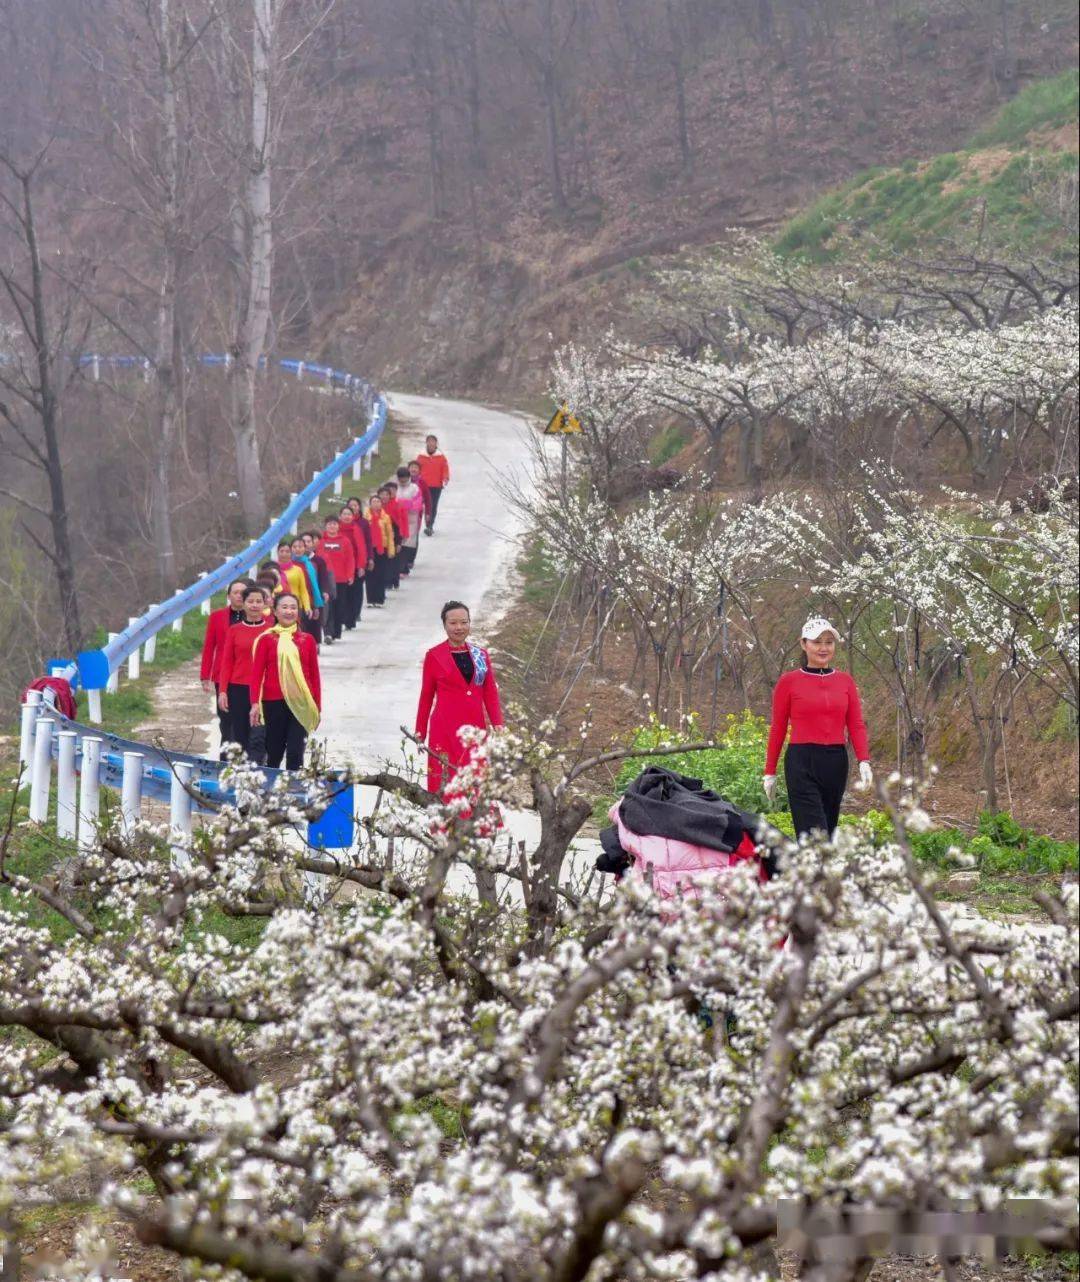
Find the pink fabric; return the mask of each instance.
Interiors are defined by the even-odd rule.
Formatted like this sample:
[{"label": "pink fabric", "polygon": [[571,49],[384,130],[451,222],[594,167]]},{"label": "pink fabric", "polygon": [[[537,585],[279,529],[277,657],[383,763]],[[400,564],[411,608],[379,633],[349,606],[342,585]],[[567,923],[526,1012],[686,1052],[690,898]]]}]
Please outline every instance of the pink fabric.
[{"label": "pink fabric", "polygon": [[676,898],[697,899],[709,883],[723,877],[732,867],[751,859],[760,861],[750,838],[745,835],[735,852],[728,853],[671,838],[635,834],[622,824],[617,802],[608,813],[618,830],[619,841],[624,850],[633,856],[632,876],[645,881],[648,868],[652,868],[651,878],[653,889],[662,901]]}]

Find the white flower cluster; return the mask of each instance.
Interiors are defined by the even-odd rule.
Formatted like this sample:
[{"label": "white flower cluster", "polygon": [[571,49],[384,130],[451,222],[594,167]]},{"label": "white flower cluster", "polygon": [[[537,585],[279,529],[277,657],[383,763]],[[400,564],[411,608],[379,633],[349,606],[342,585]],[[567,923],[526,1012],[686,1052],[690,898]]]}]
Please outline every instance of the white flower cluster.
[{"label": "white flower cluster", "polygon": [[[461,806],[418,808],[412,830],[429,834],[429,858],[414,878],[359,854],[339,862],[336,884],[377,889],[305,906],[291,887],[315,857],[281,836],[294,809],[276,796],[221,815],[177,866],[151,829],[135,853],[113,836],[73,868],[67,892],[25,883],[26,896],[0,915],[0,1024],[18,1034],[0,1039],[0,1215],[49,1200],[75,1171],[86,1196],[131,1219],[143,1239],[236,1277],[387,1279],[743,1278],[754,1272],[759,1244],[775,1237],[777,1198],[804,1197],[827,1206],[846,1200],[920,1209],[959,1199],[990,1207],[1006,1196],[1043,1197],[1066,1236],[1076,1205],[1077,887],[1066,889],[1053,927],[1038,931],[945,917],[915,870],[902,833],[882,850],[862,834],[791,850],[786,875],[763,886],[743,868],[716,894],[662,913],[646,885],[632,880],[602,907],[557,903],[548,915],[449,898],[445,886],[451,863],[483,864],[492,851]],[[551,769],[551,750],[506,738],[466,780],[471,816],[484,815],[515,773]],[[262,932],[231,942],[224,924],[250,909],[266,922]],[[77,1249],[86,1274],[101,1269],[102,1242],[89,1232]],[[522,873],[545,863],[541,850],[527,853]],[[64,917],[37,925],[46,902]]]}]

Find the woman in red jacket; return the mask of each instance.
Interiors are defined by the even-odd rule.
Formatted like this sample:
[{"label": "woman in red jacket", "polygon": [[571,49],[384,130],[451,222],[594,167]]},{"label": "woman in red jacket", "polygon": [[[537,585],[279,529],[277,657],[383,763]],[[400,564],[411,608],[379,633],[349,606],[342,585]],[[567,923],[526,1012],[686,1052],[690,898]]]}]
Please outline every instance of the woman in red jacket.
[{"label": "woman in red jacket", "polygon": [[[442,607],[441,616],[447,640],[429,649],[425,655],[415,729],[418,738],[426,741],[429,748],[427,787],[432,793],[442,793],[458,769],[468,763],[472,749],[461,744],[459,733],[463,727],[498,728],[504,724],[495,674],[487,650],[468,642],[472,621],[468,607],[459,601],[449,601]],[[440,757],[448,759],[446,770]]]},{"label": "woman in red jacket", "polygon": [[230,718],[230,739],[240,745],[246,753],[248,749],[251,726],[250,679],[253,648],[258,638],[273,626],[273,619],[266,617],[265,611],[269,596],[263,587],[257,583],[245,590],[243,597],[243,618],[228,628],[220,660],[218,708]]},{"label": "woman in red jacket", "polygon": [[265,724],[267,766],[279,767],[284,756],[286,770],[302,769],[306,738],[320,724],[321,688],[316,644],[314,638],[298,630],[299,602],[295,595],[283,592],[274,602],[275,624],[256,640],[252,657],[249,689],[251,704],[251,725]]},{"label": "woman in red jacket", "polygon": [[823,617],[811,617],[803,627],[800,644],[805,656],[801,668],[783,674],[774,689],[771,724],[762,786],[771,803],[775,794],[777,762],[790,726],[790,741],[785,758],[785,779],[796,836],[818,831],[830,837],[837,825],[848,776],[845,730],[859,762],[861,786],[868,787],[873,781],[868,741],[858,690],[851,676],[832,667],[838,638],[837,630]]}]

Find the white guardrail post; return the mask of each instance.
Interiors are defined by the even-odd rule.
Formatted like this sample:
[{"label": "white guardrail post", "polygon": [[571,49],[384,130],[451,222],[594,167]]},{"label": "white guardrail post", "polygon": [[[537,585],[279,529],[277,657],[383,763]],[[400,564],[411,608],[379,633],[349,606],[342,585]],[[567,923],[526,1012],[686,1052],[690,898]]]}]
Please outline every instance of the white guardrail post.
[{"label": "white guardrail post", "polygon": [[[338,473],[335,477],[333,483],[333,495],[340,496],[343,492],[343,473]],[[341,451],[335,452],[335,463],[339,463],[341,458]]]},{"label": "white guardrail post", "polygon": [[93,847],[100,810],[100,768],[102,740],[94,736],[83,736],[82,747],[78,825],[78,837],[80,849],[87,850]]},{"label": "white guardrail post", "polygon": [[93,724],[101,724],[102,720],[102,693],[100,688],[86,690],[87,698],[87,720]]},{"label": "white guardrail post", "polygon": [[[352,464],[351,471],[351,476],[353,481],[357,481],[361,479],[361,475],[365,465],[365,455],[357,455]],[[354,445],[358,445],[361,438],[357,437],[354,440]]]},{"label": "white guardrail post", "polygon": [[76,752],[78,735],[75,731],[63,730],[58,733],[57,774],[57,837],[64,839],[75,839],[77,835],[77,797]]},{"label": "white guardrail post", "polygon": [[[312,514],[318,513],[320,501],[320,496],[317,492],[309,504],[309,512]],[[317,470],[313,472],[312,480],[316,481],[321,473]]]},{"label": "white guardrail post", "polygon": [[29,690],[21,707],[19,765],[26,771],[32,766],[35,724],[42,699],[42,692],[38,690]]},{"label": "white guardrail post", "polygon": [[[133,681],[139,678],[141,670],[141,652],[139,647],[135,647],[128,656],[127,663],[127,671],[128,679]],[[129,628],[135,625],[139,622],[138,617],[133,616],[129,618]]]},{"label": "white guardrail post", "polygon": [[35,726],[29,819],[41,825],[46,821],[48,814],[51,779],[53,721],[48,715],[38,715]]},{"label": "white guardrail post", "polygon": [[[209,597],[200,602],[200,613],[204,616],[208,616],[211,611],[211,600]],[[207,578],[207,572],[200,572],[197,577],[201,580]]]},{"label": "white guardrail post", "polygon": [[121,816],[124,829],[128,834],[140,820],[142,788],[142,780],[143,754],[126,750],[123,754],[121,802]]},{"label": "white guardrail post", "polygon": [[[111,670],[105,689],[108,694],[116,694],[119,687],[119,668],[117,667]],[[107,640],[110,645],[117,640],[118,634],[110,631],[107,635]]]},{"label": "white guardrail post", "polygon": [[[294,518],[290,527],[290,533],[293,538],[298,534],[298,518]],[[290,507],[295,503],[299,496],[297,492],[290,493],[289,503]]]},{"label": "white guardrail post", "polygon": [[175,868],[185,872],[190,866],[190,855],[187,847],[192,833],[192,799],[188,789],[191,783],[192,767],[187,763],[175,762],[172,767],[173,773],[170,790],[170,827],[172,839],[172,863]]},{"label": "white guardrail post", "polygon": [[[156,644],[157,634],[153,633],[145,642],[143,646],[143,661],[148,665],[154,663],[156,656]],[[156,603],[149,608],[152,610],[157,608]]]},{"label": "white guardrail post", "polygon": [[[185,614],[181,614],[172,621],[171,627],[174,632],[179,632],[182,630]],[[181,596],[183,593],[183,589],[178,589],[174,592],[174,596]]]}]

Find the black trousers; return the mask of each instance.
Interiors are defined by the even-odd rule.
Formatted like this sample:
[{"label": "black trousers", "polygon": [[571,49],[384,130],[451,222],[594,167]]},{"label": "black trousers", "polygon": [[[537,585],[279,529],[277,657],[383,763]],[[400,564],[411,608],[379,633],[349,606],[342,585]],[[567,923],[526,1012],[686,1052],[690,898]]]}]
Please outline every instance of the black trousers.
[{"label": "black trousers", "polygon": [[429,487],[430,503],[430,515],[427,521],[427,530],[433,529],[442,492],[442,487]]},{"label": "black trousers", "polygon": [[418,552],[418,547],[412,547],[405,544],[401,549],[401,568],[405,571],[411,571],[416,560]]},{"label": "black trousers", "polygon": [[354,626],[360,621],[364,600],[364,578],[358,575],[350,588],[351,617]]},{"label": "black trousers", "polygon": [[383,605],[385,601],[385,596],[387,565],[388,558],[386,553],[373,552],[373,568],[367,572],[364,582],[366,586],[367,601],[368,605]]},{"label": "black trousers", "polygon": [[266,731],[266,765],[275,768],[280,767],[284,757],[286,769],[292,772],[303,768],[305,744],[307,735],[303,727],[297,720],[284,700],[264,700],[262,705]]},{"label": "black trousers", "polygon": [[790,807],[797,836],[815,831],[830,836],[836,828],[846,787],[849,767],[846,745],[789,744],[785,758],[785,777]]},{"label": "black trousers", "polygon": [[225,745],[229,742],[233,741],[231,712],[221,710],[218,700],[221,690],[219,684],[214,682],[215,708],[218,717],[221,746],[219,758],[225,761]]},{"label": "black trousers", "polygon": [[299,629],[311,635],[317,644],[321,643],[322,637],[322,608],[319,608],[319,618],[314,618],[309,614],[303,614]]},{"label": "black trousers", "polygon": [[240,745],[247,754],[248,751],[251,727],[250,722],[250,690],[247,684],[230,683],[227,689],[231,730],[230,739]]},{"label": "black trousers", "polygon": [[340,609],[340,596],[345,590],[346,585],[338,585],[335,597],[325,597],[322,613],[323,635],[326,640],[331,641],[336,640],[340,633],[339,613]]}]

